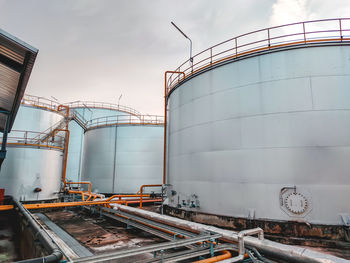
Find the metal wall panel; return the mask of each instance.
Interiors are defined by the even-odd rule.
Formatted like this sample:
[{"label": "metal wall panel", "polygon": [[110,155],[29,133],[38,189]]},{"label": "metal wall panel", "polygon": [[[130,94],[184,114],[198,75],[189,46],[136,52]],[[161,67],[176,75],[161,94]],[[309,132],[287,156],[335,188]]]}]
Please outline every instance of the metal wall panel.
[{"label": "metal wall panel", "polygon": [[80,181],[81,175],[81,167],[82,155],[84,136],[84,129],[78,125],[75,121],[71,121],[69,124],[70,137],[68,151],[68,157],[66,175],[67,180],[75,182]]},{"label": "metal wall panel", "polygon": [[62,115],[52,111],[46,110],[40,108],[28,106],[24,106],[22,105],[19,109],[16,119],[14,123],[13,130],[21,130],[39,132],[43,132],[57,123],[63,119]]},{"label": "metal wall panel", "polygon": [[[163,147],[163,138],[164,128],[160,126],[127,126],[125,127],[118,127],[117,132],[116,161],[116,171],[114,185],[114,192],[123,193],[135,193],[139,190],[141,185],[148,184],[162,184],[163,177],[162,173]],[[160,188],[152,189],[146,189],[147,192],[151,190],[159,192]]]},{"label": "metal wall panel", "polygon": [[[69,123],[70,138],[68,155],[67,172],[67,180],[76,182],[81,180],[82,164],[83,153],[84,145],[84,131],[82,127],[80,127],[74,120]],[[108,116],[127,115],[126,113],[113,110],[109,109],[89,108],[74,108],[73,110],[78,112],[86,121],[93,119],[91,118],[96,118]]]},{"label": "metal wall panel", "polygon": [[[5,195],[11,195],[20,200],[32,201],[53,199],[57,198],[61,183],[62,161],[62,152],[54,150],[17,147],[8,147],[7,152],[8,156],[4,161],[0,174],[0,188],[5,188]],[[42,192],[35,193],[34,189],[38,187],[41,188]]]},{"label": "metal wall panel", "polygon": [[[186,204],[183,208],[209,213],[237,217],[278,220],[305,220],[312,223],[343,224],[340,214],[350,214],[350,179],[348,175],[350,170],[350,88],[349,84],[350,70],[350,46],[326,46],[322,47],[301,48],[260,55],[231,63],[206,72],[189,80],[173,91],[169,97],[168,147],[167,180],[177,194],[168,198],[170,206],[176,206],[184,200]],[[283,187],[296,187],[296,193],[306,196],[308,203],[307,212],[298,214],[286,212],[280,201],[280,192]],[[198,200],[199,207],[189,208],[188,201]]]},{"label": "metal wall panel", "polygon": [[[60,189],[60,185],[62,172],[62,152],[57,150],[50,150],[46,148],[33,148],[18,146],[7,146],[7,157],[5,160],[0,173],[0,188],[5,188],[5,193],[13,196],[16,198],[24,200],[44,200],[57,198],[57,193]],[[16,130],[43,132],[57,123],[64,119],[62,115],[52,111],[30,106],[20,106],[11,134],[10,132],[8,137],[21,135]],[[33,193],[36,186],[43,190],[38,193]]]},{"label": "metal wall panel", "polygon": [[[89,130],[85,133],[84,144],[83,171],[82,176],[83,180],[91,181],[94,189],[102,193],[136,193],[142,184],[162,184],[162,178],[163,127],[159,126],[152,126],[134,125],[132,126],[118,126],[101,128]],[[146,189],[149,190],[159,191],[159,189]]]}]

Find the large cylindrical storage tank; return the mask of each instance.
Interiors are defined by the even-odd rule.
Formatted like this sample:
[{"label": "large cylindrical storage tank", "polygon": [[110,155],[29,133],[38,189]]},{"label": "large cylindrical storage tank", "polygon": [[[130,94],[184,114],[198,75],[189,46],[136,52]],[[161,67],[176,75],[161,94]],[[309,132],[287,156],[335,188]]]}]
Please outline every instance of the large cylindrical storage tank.
[{"label": "large cylindrical storage tank", "polygon": [[168,94],[167,155],[167,183],[171,185],[168,192],[168,205],[173,208],[178,208],[199,213],[251,220],[272,221],[292,221],[331,225],[345,225],[350,213],[350,85],[350,44],[337,37],[329,42],[301,43],[290,43],[283,47],[279,46],[274,49],[271,42],[267,47],[233,56],[215,64],[211,67],[205,66],[172,88]]},{"label": "large cylindrical storage tank", "polygon": [[0,188],[5,188],[5,195],[11,195],[18,199],[25,201],[31,201],[57,199],[61,184],[63,149],[63,138],[61,135],[57,136],[55,141],[42,142],[42,138],[48,133],[50,133],[51,128],[65,121],[63,114],[57,111],[57,105],[55,103],[40,97],[30,96],[26,95],[23,100],[12,129],[8,136],[7,153],[7,157],[4,161],[0,174]]},{"label": "large cylindrical storage tank", "polygon": [[71,116],[75,116],[69,124],[70,138],[68,155],[67,170],[66,177],[68,181],[76,182],[81,180],[82,164],[83,153],[84,143],[84,123],[96,118],[104,117],[114,115],[130,115],[137,116],[141,114],[138,111],[126,106],[108,103],[97,102],[87,101],[77,101],[75,102],[68,103],[64,105],[70,106]]},{"label": "large cylindrical storage tank", "polygon": [[[94,190],[101,193],[113,193],[134,194],[139,190],[141,185],[148,184],[162,184],[163,179],[162,168],[164,121],[162,117],[157,118],[140,116],[139,117],[127,116],[113,116],[116,120],[105,121],[107,118],[101,118],[91,125],[85,133],[84,144],[84,152],[82,177],[84,181],[91,181]],[[147,189],[147,191],[155,191],[160,192],[159,188]]]}]

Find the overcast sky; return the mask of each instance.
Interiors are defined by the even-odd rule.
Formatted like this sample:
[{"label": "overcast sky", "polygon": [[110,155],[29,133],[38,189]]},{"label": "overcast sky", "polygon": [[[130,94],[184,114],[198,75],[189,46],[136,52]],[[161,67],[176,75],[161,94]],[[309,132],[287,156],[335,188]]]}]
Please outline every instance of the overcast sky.
[{"label": "overcast sky", "polygon": [[189,43],[169,22],[174,21],[193,41],[194,54],[219,42],[243,33],[271,26],[307,20],[343,17],[350,17],[350,0],[170,0],[20,0],[0,0],[0,28],[6,31],[39,49],[39,54],[25,93],[51,98],[52,95],[61,102],[80,100],[89,100],[116,103],[122,93],[120,104],[130,106],[144,113],[163,115],[164,72],[175,68],[189,57]]}]

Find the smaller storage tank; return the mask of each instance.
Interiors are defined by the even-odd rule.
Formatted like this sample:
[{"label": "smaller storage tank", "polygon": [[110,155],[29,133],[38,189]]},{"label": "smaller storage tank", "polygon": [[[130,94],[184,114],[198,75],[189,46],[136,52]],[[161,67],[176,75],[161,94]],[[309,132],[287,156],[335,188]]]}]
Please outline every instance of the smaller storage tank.
[{"label": "smaller storage tank", "polygon": [[69,124],[70,138],[68,155],[67,170],[67,180],[76,182],[81,180],[82,164],[82,160],[84,144],[84,131],[86,123],[92,119],[114,115],[129,115],[138,116],[141,114],[134,109],[127,106],[120,105],[109,103],[89,101],[76,101],[65,104],[65,106],[69,106],[72,120]]},{"label": "smaller storage tank", "polygon": [[64,151],[64,135],[59,134],[55,136],[55,140],[44,138],[49,138],[54,128],[65,124],[64,113],[58,111],[58,103],[49,100],[44,98],[29,95],[25,95],[23,99],[11,132],[9,134],[7,145],[7,157],[4,161],[0,174],[0,188],[5,188],[5,195],[11,195],[17,199],[29,201],[57,199],[61,184],[63,149]]},{"label": "smaller storage tank", "polygon": [[[161,116],[142,116],[120,115],[94,119],[89,122],[87,131],[85,132],[83,161],[82,180],[91,182],[94,190],[104,194],[113,193],[130,193],[135,194],[143,184],[162,184],[162,167],[164,120]],[[159,189],[147,189],[152,191]]]},{"label": "smaller storage tank", "polygon": [[3,163],[0,175],[0,188],[5,188],[5,195],[11,195],[17,199],[24,201],[48,200],[58,198],[58,194],[61,183],[63,146],[64,141],[62,137],[56,137],[54,142],[50,141],[43,143],[38,143],[38,133],[18,131],[12,130],[7,145],[7,157]]}]

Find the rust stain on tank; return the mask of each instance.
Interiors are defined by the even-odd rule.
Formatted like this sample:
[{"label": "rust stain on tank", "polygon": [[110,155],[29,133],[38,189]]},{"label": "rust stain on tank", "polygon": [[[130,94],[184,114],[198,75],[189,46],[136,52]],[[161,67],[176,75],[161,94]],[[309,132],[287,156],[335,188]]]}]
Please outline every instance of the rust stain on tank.
[{"label": "rust stain on tank", "polygon": [[285,222],[279,221],[273,221],[239,218],[208,214],[195,211],[184,211],[184,210],[167,206],[164,206],[164,212],[170,215],[199,223],[208,224],[222,228],[226,228],[238,231],[249,228],[259,227],[263,229],[266,234],[273,236],[283,235],[284,237],[305,238],[314,238],[320,240],[330,240],[345,242],[349,242],[349,229],[347,229],[343,226],[337,225],[312,225],[305,222],[289,221]]}]

